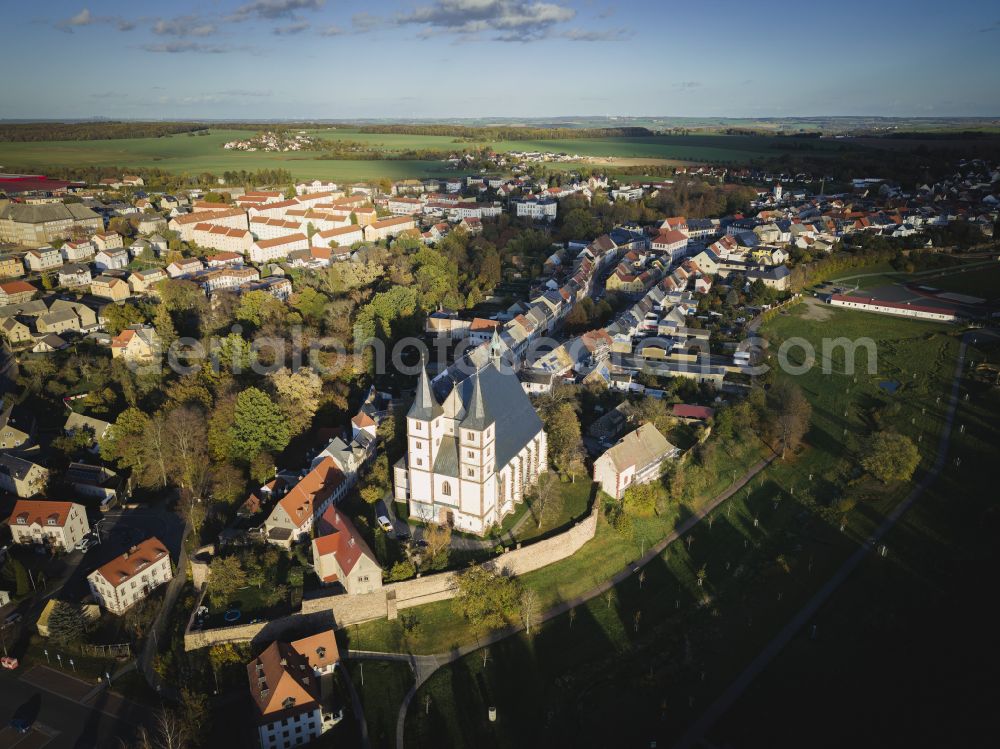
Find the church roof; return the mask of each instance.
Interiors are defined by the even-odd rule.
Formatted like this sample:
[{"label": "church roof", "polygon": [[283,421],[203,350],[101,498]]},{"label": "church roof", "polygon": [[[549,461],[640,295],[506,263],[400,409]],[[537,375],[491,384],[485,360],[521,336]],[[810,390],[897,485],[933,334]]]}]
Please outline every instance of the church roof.
[{"label": "church roof", "polygon": [[[481,368],[476,376],[468,377],[453,386],[457,388],[468,413],[474,401],[474,392],[478,384],[486,418],[494,420],[496,430],[495,445],[496,465],[502,468],[531,440],[542,430],[542,423],[516,375],[502,372],[491,361]],[[439,384],[450,384],[447,379]],[[442,449],[446,443],[442,439]]]},{"label": "church roof", "polygon": [[460,424],[462,428],[481,431],[486,429],[486,427],[494,421],[485,404],[478,372],[473,378],[473,387],[470,400],[466,408],[467,414]]},{"label": "church roof", "polygon": [[423,420],[429,420],[434,418],[441,413],[441,408],[431,391],[430,382],[425,366],[423,366],[420,373],[417,387],[415,400],[408,413],[408,417]]}]

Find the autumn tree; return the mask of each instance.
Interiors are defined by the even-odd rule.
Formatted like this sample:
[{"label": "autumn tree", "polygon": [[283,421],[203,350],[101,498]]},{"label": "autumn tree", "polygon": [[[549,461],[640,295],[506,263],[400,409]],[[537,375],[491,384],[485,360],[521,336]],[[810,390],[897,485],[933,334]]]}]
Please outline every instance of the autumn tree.
[{"label": "autumn tree", "polygon": [[519,613],[520,597],[517,585],[513,579],[481,566],[472,566],[458,576],[458,594],[455,600],[456,607],[461,615],[469,621],[476,630],[483,632],[504,627]]},{"label": "autumn tree", "polygon": [[767,424],[771,436],[780,447],[781,459],[785,458],[787,450],[797,449],[809,428],[811,417],[811,406],[799,386],[787,380],[779,380],[771,388],[767,395]]},{"label": "autumn tree", "polygon": [[297,435],[308,429],[316,412],[319,408],[323,385],[320,377],[312,368],[305,367],[293,372],[285,367],[270,374],[269,378],[277,396],[278,404],[286,417],[289,431],[292,435]]},{"label": "autumn tree", "polygon": [[561,515],[565,505],[560,479],[552,473],[546,471],[539,476],[537,483],[529,492],[528,501],[536,521],[537,527],[541,528],[543,524],[550,523]]},{"label": "autumn tree", "polygon": [[239,558],[235,555],[215,557],[210,564],[210,574],[208,594],[214,606],[221,608],[230,604],[239,590],[247,585],[247,577]]},{"label": "autumn tree", "polygon": [[574,475],[582,469],[583,449],[580,423],[574,403],[563,402],[550,409],[543,410],[542,415],[548,442],[549,459],[554,468],[561,473]]},{"label": "autumn tree", "polygon": [[907,481],[911,479],[920,461],[920,456],[917,447],[909,437],[894,432],[880,431],[873,435],[868,444],[861,462],[865,470],[884,483],[895,481]]}]

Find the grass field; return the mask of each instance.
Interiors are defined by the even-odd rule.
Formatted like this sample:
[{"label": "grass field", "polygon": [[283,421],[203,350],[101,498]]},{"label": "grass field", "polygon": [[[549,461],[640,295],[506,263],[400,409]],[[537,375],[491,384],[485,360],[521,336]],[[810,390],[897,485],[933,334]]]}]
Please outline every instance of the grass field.
[{"label": "grass field", "polygon": [[350,676],[360,698],[366,721],[369,728],[369,738],[373,749],[393,749],[394,745],[395,727],[399,706],[414,682],[414,676],[408,663],[389,661],[357,661],[349,663]]},{"label": "grass field", "polygon": [[[707,738],[714,746],[801,746],[805,735],[811,747],[844,747],[858,742],[858,726],[865,726],[865,746],[991,746],[992,708],[1000,694],[993,675],[1000,666],[991,617],[984,617],[982,594],[989,589],[998,563],[995,477],[992,470],[1000,437],[1000,389],[966,381],[955,424],[966,428],[954,434],[944,472],[885,538],[887,558],[870,556],[816,615],[817,638],[801,634],[770,665]],[[971,346],[966,361],[1000,361],[1000,344]],[[843,708],[851,720],[830,720],[831,712]],[[775,719],[774,705],[781,705],[781,719]]]},{"label": "grass field", "polygon": [[[598,599],[546,625],[532,638],[517,636],[492,647],[486,662],[479,651],[436,673],[414,699],[421,708],[407,714],[406,745],[539,746],[557,742],[584,745],[641,745],[672,738],[706,705],[873,528],[908,488],[865,486],[869,498],[849,514],[844,532],[838,529],[843,516],[830,506],[843,487],[842,472],[850,469],[847,453],[869,430],[874,413],[881,421],[915,437],[928,435],[919,445],[929,455],[944,407],[935,400],[949,380],[958,343],[947,327],[840,311],[824,322],[809,319],[803,306],[770,322],[765,331],[777,341],[796,334],[818,343],[824,335],[873,336],[879,347],[877,372],[845,375],[842,351],[830,356],[831,375],[816,369],[798,379],[815,407],[807,446],[796,458],[774,465],[693,532],[691,546],[676,544],[647,568],[643,582],[633,578],[618,587],[612,600]],[[567,596],[588,588],[637,554],[636,541],[658,538],[676,516],[656,528],[644,527],[630,543],[602,522],[597,537],[559,571],[560,564],[526,576],[523,582]],[[890,397],[877,384],[890,377],[905,385]],[[402,638],[395,645],[420,649],[431,644]],[[490,705],[498,708],[499,719],[491,725],[484,716]],[[362,639],[366,647],[378,638],[369,630]],[[440,624],[437,614],[425,623],[433,630]],[[699,569],[707,571],[703,587],[696,582]],[[452,614],[451,639],[459,641]],[[383,627],[384,647],[393,639]]]},{"label": "grass field", "polygon": [[[443,175],[447,173],[443,162],[404,160],[317,160],[312,152],[278,153],[226,151],[222,147],[225,141],[248,138],[249,131],[213,129],[206,136],[173,135],[167,137],[84,141],[0,142],[0,164],[6,169],[60,166],[113,165],[138,169],[154,167],[177,173],[209,172],[220,175],[227,170],[253,170],[269,168],[286,168],[298,179],[326,178],[343,181],[384,178],[400,179]],[[450,136],[437,136],[361,133],[348,127],[310,131],[321,139],[358,141],[380,149],[397,152],[413,149],[457,150],[478,145],[489,145],[500,152],[536,150],[573,153],[585,157],[613,157],[617,159],[653,159],[652,163],[723,161],[747,162],[751,159],[778,156],[801,144],[785,139],[769,137],[706,135],[524,141],[510,141],[495,143],[458,141]],[[843,146],[831,141],[810,141],[808,153],[836,155]]]}]

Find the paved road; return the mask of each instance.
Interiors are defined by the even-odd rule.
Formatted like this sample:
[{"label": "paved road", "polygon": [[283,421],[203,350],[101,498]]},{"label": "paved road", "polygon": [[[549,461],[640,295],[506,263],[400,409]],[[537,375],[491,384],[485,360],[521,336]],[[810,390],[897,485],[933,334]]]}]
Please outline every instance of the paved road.
[{"label": "paved road", "polygon": [[945,463],[953,422],[959,399],[961,380],[968,340],[979,336],[996,334],[992,331],[978,331],[964,336],[959,350],[944,424],[938,446],[934,464],[902,502],[893,509],[868,541],[862,544],[750,664],[691,727],[675,745],[675,749],[688,749],[699,745],[713,725],[726,713],[758,675],[807,623],[833,593],[848,577],[940,473]]},{"label": "paved road", "polygon": [[[0,672],[0,744],[0,749],[36,749],[43,746],[55,749],[77,749],[118,746],[120,738],[129,738],[142,719],[145,708],[141,708],[117,695],[43,666],[36,666],[23,673]],[[9,728],[9,721],[15,714],[31,716],[32,728],[29,734],[21,735]]]},{"label": "paved road", "polygon": [[[608,580],[583,594],[544,611],[539,618],[539,623],[543,623],[561,615],[578,606],[601,595],[609,589],[618,585],[636,573],[644,566],[661,555],[666,548],[691,530],[706,516],[741,489],[755,476],[772,462],[778,456],[771,456],[757,462],[739,480],[681,523],[668,535],[637,560],[631,562]],[[439,668],[478,650],[517,634],[525,628],[520,625],[513,625],[494,632],[482,639],[445,653],[424,655],[367,651],[346,651],[342,653],[345,658],[399,661],[410,663],[415,675],[415,683],[405,696],[397,719],[396,740],[397,749],[403,749],[405,719],[408,708],[419,687]]]}]

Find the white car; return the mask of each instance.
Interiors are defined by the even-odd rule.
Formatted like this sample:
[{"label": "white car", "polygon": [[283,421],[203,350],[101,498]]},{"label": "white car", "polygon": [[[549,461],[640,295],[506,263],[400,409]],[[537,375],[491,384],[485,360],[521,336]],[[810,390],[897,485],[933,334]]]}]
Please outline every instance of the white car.
[{"label": "white car", "polygon": [[75,545],[75,549],[81,551],[87,551],[93,544],[93,539],[89,537],[84,537]]},{"label": "white car", "polygon": [[393,525],[390,520],[386,515],[381,515],[377,517],[377,521],[379,526],[384,532],[388,533],[393,530]]}]

